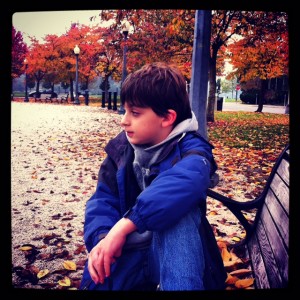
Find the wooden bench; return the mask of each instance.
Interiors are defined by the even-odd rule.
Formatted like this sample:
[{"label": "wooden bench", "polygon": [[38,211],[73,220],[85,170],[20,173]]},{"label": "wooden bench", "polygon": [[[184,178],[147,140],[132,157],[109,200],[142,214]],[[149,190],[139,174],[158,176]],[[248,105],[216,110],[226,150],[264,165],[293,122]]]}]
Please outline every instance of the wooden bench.
[{"label": "wooden bench", "polygon": [[68,93],[62,93],[64,94],[60,94],[56,95],[55,93],[55,96],[51,96],[47,95],[46,99],[45,97],[45,102],[49,102],[48,101],[52,103],[55,102],[60,103],[64,103],[62,102],[68,103]]},{"label": "wooden bench", "polygon": [[59,94],[57,97],[57,101],[60,101],[60,103],[64,103],[62,102],[68,103],[69,93],[64,93],[66,94]]},{"label": "wooden bench", "polygon": [[53,95],[47,95],[45,99],[46,104],[47,102],[51,102],[52,103],[53,101],[54,103],[57,97],[55,92],[55,94]]},{"label": "wooden bench", "polygon": [[[281,153],[273,167],[271,173],[261,194],[255,199],[245,202],[241,202],[222,195],[211,189],[208,190],[208,196],[221,202],[233,213],[243,226],[246,232],[246,237],[240,242],[231,246],[240,250],[244,253],[246,258],[250,259],[253,275],[255,288],[260,289],[287,288],[289,283],[289,164],[290,148],[288,144]],[[248,211],[256,208],[254,222],[248,222],[242,211]]]},{"label": "wooden bench", "polygon": [[38,96],[34,96],[35,102],[39,101],[40,102],[44,102],[42,101],[47,102],[48,98],[49,100],[49,95],[45,94],[40,94],[39,98]]}]

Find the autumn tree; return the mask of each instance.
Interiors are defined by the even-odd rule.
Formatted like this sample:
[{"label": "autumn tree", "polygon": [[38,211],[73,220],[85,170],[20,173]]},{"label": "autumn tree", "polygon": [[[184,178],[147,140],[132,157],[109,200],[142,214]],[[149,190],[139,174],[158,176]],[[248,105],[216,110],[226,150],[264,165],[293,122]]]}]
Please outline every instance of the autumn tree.
[{"label": "autumn tree", "polygon": [[[79,66],[78,70],[79,74],[79,79],[84,87],[88,89],[90,82],[95,79],[98,75],[95,69],[97,65],[99,54],[100,49],[101,51],[101,46],[99,43],[99,36],[94,34],[94,29],[89,26],[77,24],[74,24],[66,34],[66,38],[69,42],[70,45],[78,45],[80,49],[80,53],[78,57],[79,62]],[[72,55],[75,58],[74,52]],[[74,46],[71,50],[73,51]]]},{"label": "autumn tree", "polygon": [[288,51],[288,39],[287,16],[285,13],[277,12],[256,12],[255,17],[258,21],[247,34],[241,39],[229,45],[228,50],[230,53],[230,62],[234,68],[229,77],[235,76],[239,78],[239,82],[244,84],[251,80],[260,79],[258,98],[258,107],[256,112],[262,112],[263,108],[264,99],[266,96],[267,84],[267,80],[285,75],[288,75],[288,62],[289,58]]},{"label": "autumn tree", "polygon": [[97,38],[97,45],[98,49],[97,52],[97,56],[95,59],[95,71],[100,78],[101,76],[103,83],[103,90],[105,94],[105,101],[108,101],[109,77],[116,81],[121,81],[121,69],[123,54],[123,48],[124,46],[122,34],[114,25],[107,27],[95,27],[93,33]]},{"label": "autumn tree", "polygon": [[28,47],[27,46],[23,41],[23,37],[20,31],[16,31],[14,27],[12,25],[12,40],[11,61],[11,78],[12,80],[19,77],[23,74],[24,74],[24,60],[28,51]]},{"label": "autumn tree", "polygon": [[28,52],[27,59],[28,68],[27,71],[29,75],[33,78],[35,78],[36,84],[36,93],[39,94],[40,90],[40,84],[45,75],[47,71],[47,67],[46,62],[44,55],[44,47],[37,39],[33,38],[31,46],[29,48],[30,51]]},{"label": "autumn tree", "polygon": [[162,60],[171,63],[176,63],[182,71],[188,81],[190,80],[191,72],[191,62],[193,41],[194,19],[194,11],[188,10],[151,10],[134,9],[130,10],[103,10],[100,15],[103,21],[114,21],[112,28],[120,31],[120,25],[123,20],[127,19],[131,25],[132,29],[128,37],[128,44],[127,61],[128,71],[131,72],[139,68],[146,63]]},{"label": "autumn tree", "polygon": [[[211,43],[211,47],[209,63],[209,91],[207,111],[207,122],[214,122],[214,117],[216,94],[216,81],[217,75],[221,75],[223,71],[224,65],[224,59],[223,55],[228,44],[232,38],[237,34],[242,34],[247,27],[246,21],[243,18],[243,12],[239,11],[223,10],[212,11]],[[217,62],[219,62],[219,66],[217,68]],[[221,59],[222,60],[221,67],[220,65]]]},{"label": "autumn tree", "polygon": [[60,69],[61,63],[61,59],[59,49],[61,48],[62,40],[61,38],[56,35],[55,35],[50,34],[45,36],[43,46],[43,55],[45,62],[45,75],[43,79],[44,83],[43,86],[45,87],[46,86],[51,88],[52,94],[54,91],[54,85],[59,83],[60,82],[60,78],[61,68]]}]

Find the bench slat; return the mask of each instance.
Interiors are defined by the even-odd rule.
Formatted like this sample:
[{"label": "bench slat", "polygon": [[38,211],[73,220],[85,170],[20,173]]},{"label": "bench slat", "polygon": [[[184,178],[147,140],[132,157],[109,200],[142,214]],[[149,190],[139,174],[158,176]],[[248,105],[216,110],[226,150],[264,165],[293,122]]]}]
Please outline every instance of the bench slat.
[{"label": "bench slat", "polygon": [[282,178],[282,179],[289,187],[289,161],[288,161],[285,159],[283,159],[279,167],[278,168],[277,172],[279,173]]},{"label": "bench slat", "polygon": [[[288,213],[284,207],[281,204],[271,190],[267,193],[269,194],[266,197],[265,204],[271,215],[274,223],[276,224],[277,231],[279,231],[281,237],[284,241],[286,249],[287,247],[288,249],[289,241],[289,217]],[[264,215],[262,215],[263,219]]]},{"label": "bench slat", "polygon": [[[260,221],[258,225],[256,230],[257,234],[257,238],[260,244],[261,250],[263,253],[264,260],[268,267],[266,268],[270,283],[271,288],[284,285],[287,280],[288,276],[288,255],[285,243],[281,236],[280,232],[278,230],[277,223],[274,223],[274,220],[268,209],[265,206],[261,215]],[[267,238],[267,241],[264,240]]]},{"label": "bench slat", "polygon": [[[252,266],[255,276],[255,283],[258,288],[265,289],[270,288],[283,287],[283,282],[272,248],[273,245],[270,246],[269,240],[264,227],[260,219],[259,221],[256,230],[255,234],[248,244],[249,250]],[[259,260],[259,264],[257,263]]]},{"label": "bench slat", "polygon": [[274,177],[274,179],[271,184],[271,186],[270,186],[277,199],[279,199],[279,201],[283,207],[287,214],[289,214],[289,187],[282,181],[280,177],[276,174]]},{"label": "bench slat", "polygon": [[247,248],[249,257],[251,261],[252,270],[254,275],[255,281],[254,283],[257,289],[266,289],[270,288],[269,282],[265,265],[263,260],[262,255],[256,235],[254,234],[249,242],[248,241]]}]

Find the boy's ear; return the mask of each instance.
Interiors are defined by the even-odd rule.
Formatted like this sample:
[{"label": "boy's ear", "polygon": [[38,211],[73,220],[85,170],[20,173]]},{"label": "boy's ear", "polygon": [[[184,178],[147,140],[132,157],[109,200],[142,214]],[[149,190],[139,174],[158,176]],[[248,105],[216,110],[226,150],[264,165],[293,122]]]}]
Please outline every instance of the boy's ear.
[{"label": "boy's ear", "polygon": [[168,112],[167,116],[165,116],[163,121],[162,123],[163,127],[173,126],[174,122],[176,121],[177,115],[176,111],[172,109],[169,109]]}]

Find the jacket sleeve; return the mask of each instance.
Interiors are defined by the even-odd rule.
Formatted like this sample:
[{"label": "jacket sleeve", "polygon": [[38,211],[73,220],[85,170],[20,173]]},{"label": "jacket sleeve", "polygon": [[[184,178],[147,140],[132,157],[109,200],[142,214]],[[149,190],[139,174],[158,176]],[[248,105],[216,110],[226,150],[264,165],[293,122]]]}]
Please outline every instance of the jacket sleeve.
[{"label": "jacket sleeve", "polygon": [[138,228],[139,233],[147,230],[163,230],[173,225],[189,211],[199,205],[206,201],[207,191],[210,181],[210,165],[206,158],[199,155],[190,155],[182,159],[171,168],[159,174],[145,190],[138,196],[136,204],[132,208],[127,214],[127,217],[133,221]]},{"label": "jacket sleeve", "polygon": [[[98,182],[97,188],[95,192],[89,200],[87,201],[85,211],[84,236],[85,243],[88,251],[89,251],[99,242],[100,238],[100,234],[107,233],[114,224],[122,217],[120,213],[120,207],[119,209],[120,202],[118,194],[114,188],[111,181],[112,177],[112,173],[114,173],[114,169],[110,167],[111,161],[107,158],[102,164],[100,169],[99,176],[102,180]],[[109,184],[106,182],[110,182]]]}]

